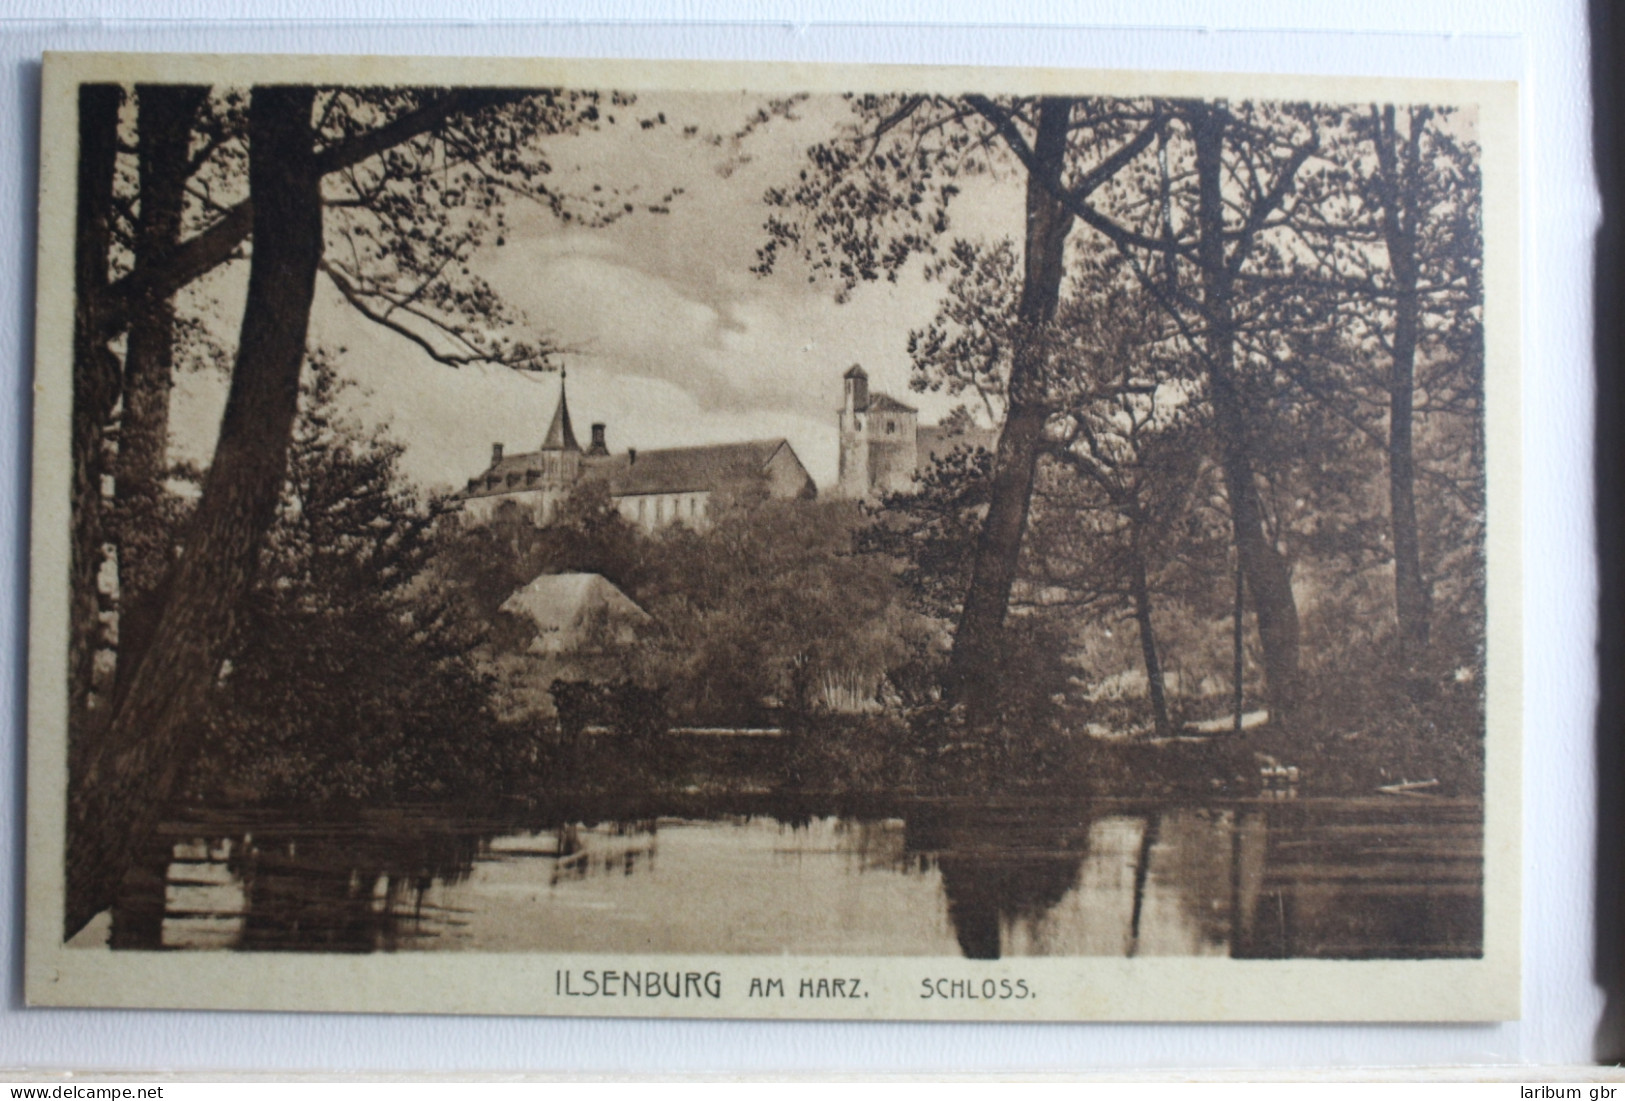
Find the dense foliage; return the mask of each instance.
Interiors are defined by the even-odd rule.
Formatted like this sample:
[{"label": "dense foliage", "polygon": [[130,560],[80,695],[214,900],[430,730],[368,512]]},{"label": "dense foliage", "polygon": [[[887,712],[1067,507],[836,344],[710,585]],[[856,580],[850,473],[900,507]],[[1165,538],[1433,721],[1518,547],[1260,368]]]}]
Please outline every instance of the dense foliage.
[{"label": "dense foliage", "polygon": [[260,575],[211,698],[205,763],[193,783],[199,795],[289,800],[419,799],[488,794],[510,780],[523,755],[490,715],[488,682],[472,661],[480,625],[423,583],[441,503],[421,500],[398,476],[399,443],[370,438],[337,410],[341,384],[327,361],[317,358],[307,375],[283,499]]},{"label": "dense foliage", "polygon": [[[545,527],[515,508],[482,525],[460,523],[398,482],[399,449],[338,417],[333,371],[306,347],[317,287],[443,365],[546,369],[554,349],[479,274],[478,253],[507,245],[519,197],[574,227],[669,211],[675,191],[642,197],[553,167],[560,144],[630,119],[646,130],[667,122],[615,92],[582,89],[82,86],[75,188],[68,930],[102,906],[187,771],[195,794],[324,799],[434,798],[568,781],[576,736],[600,725],[628,736],[657,781],[670,725],[779,726],[794,735],[784,774],[807,784],[935,784],[955,771],[1017,783],[1077,783],[1080,772],[1134,778],[1102,757],[1107,742],[1165,746],[1192,726],[1208,737],[1250,715],[1259,729],[1201,757],[1195,772],[1228,791],[1258,763],[1297,761],[1327,791],[1436,779],[1446,791],[1480,793],[1485,665],[1483,239],[1476,119],[1443,107],[1155,98],[860,94],[785,182],[769,190],[758,274],[793,265],[843,299],[919,265],[942,287],[938,316],[897,343],[912,355],[916,388],[960,397],[958,417],[1001,429],[994,453],[962,449],[883,502],[777,501],[749,491],[714,500],[706,523],[644,535],[588,487]],[[606,632],[572,654],[533,654],[530,624],[502,610],[510,594],[542,573],[600,573],[649,615],[633,634]],[[229,364],[229,393],[213,460],[182,497],[165,487],[168,396],[175,372],[198,360]],[[1021,240],[971,240],[953,222],[966,199],[1013,202],[1022,191]],[[199,279],[246,256],[250,269],[238,337]],[[738,136],[796,116],[794,97],[763,105]]]}]

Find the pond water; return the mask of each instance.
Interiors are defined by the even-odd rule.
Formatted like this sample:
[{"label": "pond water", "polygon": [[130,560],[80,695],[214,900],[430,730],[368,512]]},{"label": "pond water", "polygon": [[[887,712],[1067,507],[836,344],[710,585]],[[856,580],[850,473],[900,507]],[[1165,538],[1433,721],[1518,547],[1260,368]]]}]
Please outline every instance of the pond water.
[{"label": "pond water", "polygon": [[168,825],[112,921],[115,947],[251,950],[726,953],[815,955],[1170,956],[1409,958],[1478,956],[1482,941],[1482,807],[1475,802],[1384,796],[1368,800],[1247,801],[1150,807],[1124,803],[904,801],[872,806],[825,806],[760,799],[723,806],[626,806],[605,814],[558,806],[505,815],[456,808],[399,808],[325,820],[290,813],[250,815],[197,812]]}]

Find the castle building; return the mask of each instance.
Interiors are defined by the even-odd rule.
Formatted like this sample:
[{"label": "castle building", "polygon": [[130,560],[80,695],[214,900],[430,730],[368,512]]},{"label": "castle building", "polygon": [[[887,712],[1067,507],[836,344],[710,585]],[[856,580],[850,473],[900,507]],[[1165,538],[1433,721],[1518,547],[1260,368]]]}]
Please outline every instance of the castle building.
[{"label": "castle building", "polygon": [[562,381],[559,401],[540,447],[532,452],[505,454],[503,443],[493,443],[491,463],[483,473],[469,480],[461,501],[465,516],[488,520],[504,502],[513,502],[530,511],[539,523],[550,523],[563,501],[579,484],[601,483],[623,518],[649,532],[681,522],[699,531],[709,525],[711,504],[719,495],[760,491],[775,499],[816,497],[815,484],[787,440],[780,438],[691,447],[646,450],[630,449],[616,456],[608,452],[605,424],[593,423],[589,446],[583,451],[574,434]]},{"label": "castle building", "polygon": [[937,459],[947,457],[958,447],[996,449],[999,431],[975,426],[919,426],[917,410],[885,393],[869,391],[867,373],[855,363],[843,375],[843,406],[837,411],[839,431],[838,494],[850,498],[906,491]]}]

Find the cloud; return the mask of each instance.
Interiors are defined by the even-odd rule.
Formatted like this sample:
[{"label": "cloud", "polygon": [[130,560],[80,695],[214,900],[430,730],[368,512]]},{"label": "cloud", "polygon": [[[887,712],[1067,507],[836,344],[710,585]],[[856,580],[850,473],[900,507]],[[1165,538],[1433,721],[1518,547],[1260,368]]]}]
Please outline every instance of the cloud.
[{"label": "cloud", "polygon": [[[566,345],[571,406],[582,439],[593,419],[608,422],[614,450],[785,436],[821,485],[834,481],[841,373],[856,361],[869,371],[872,386],[919,407],[924,424],[940,418],[955,403],[938,395],[911,394],[907,334],[930,323],[943,289],[911,268],[897,284],[866,284],[840,305],[826,283],[810,283],[791,266],[766,279],[750,272],[762,240],[763,190],[794,178],[810,143],[830,134],[847,112],[839,98],[807,103],[801,122],[774,122],[749,139],[745,160],[725,179],[715,169],[732,151],[680,136],[689,118],[714,132],[730,133],[754,110],[755,98],[741,95],[645,95],[631,117],[664,110],[673,123],[665,131],[632,131],[625,126],[550,147],[557,186],[586,192],[596,183],[647,204],[680,187],[667,215],[638,212],[600,229],[561,224],[534,204],[511,203],[504,246],[486,245],[469,265],[525,316],[530,330]],[[434,363],[410,342],[361,318],[321,281],[311,327],[311,344],[345,351],[338,359],[341,373],[359,384],[347,400],[357,418],[405,444],[404,472],[424,485],[459,486],[486,466],[492,442],[527,450],[539,443],[557,400],[558,377],[476,367],[456,370]],[[996,236],[1019,232],[1023,207],[1017,179],[970,181],[956,203],[954,234]],[[177,392],[177,450],[206,460],[218,423],[225,382],[201,377]],[[235,335],[236,307],[227,305],[220,326]]]}]

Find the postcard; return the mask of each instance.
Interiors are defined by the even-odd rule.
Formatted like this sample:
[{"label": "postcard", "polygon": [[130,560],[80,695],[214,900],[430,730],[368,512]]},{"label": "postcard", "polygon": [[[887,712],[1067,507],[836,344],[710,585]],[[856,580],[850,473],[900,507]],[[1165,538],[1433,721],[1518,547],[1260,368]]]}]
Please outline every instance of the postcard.
[{"label": "postcard", "polygon": [[32,535],[26,996],[33,1005],[556,1015],[983,1020],[1500,1020],[1519,1014],[1520,623],[1518,102],[1515,85],[1184,73],[428,58],[60,54],[44,64]]}]

